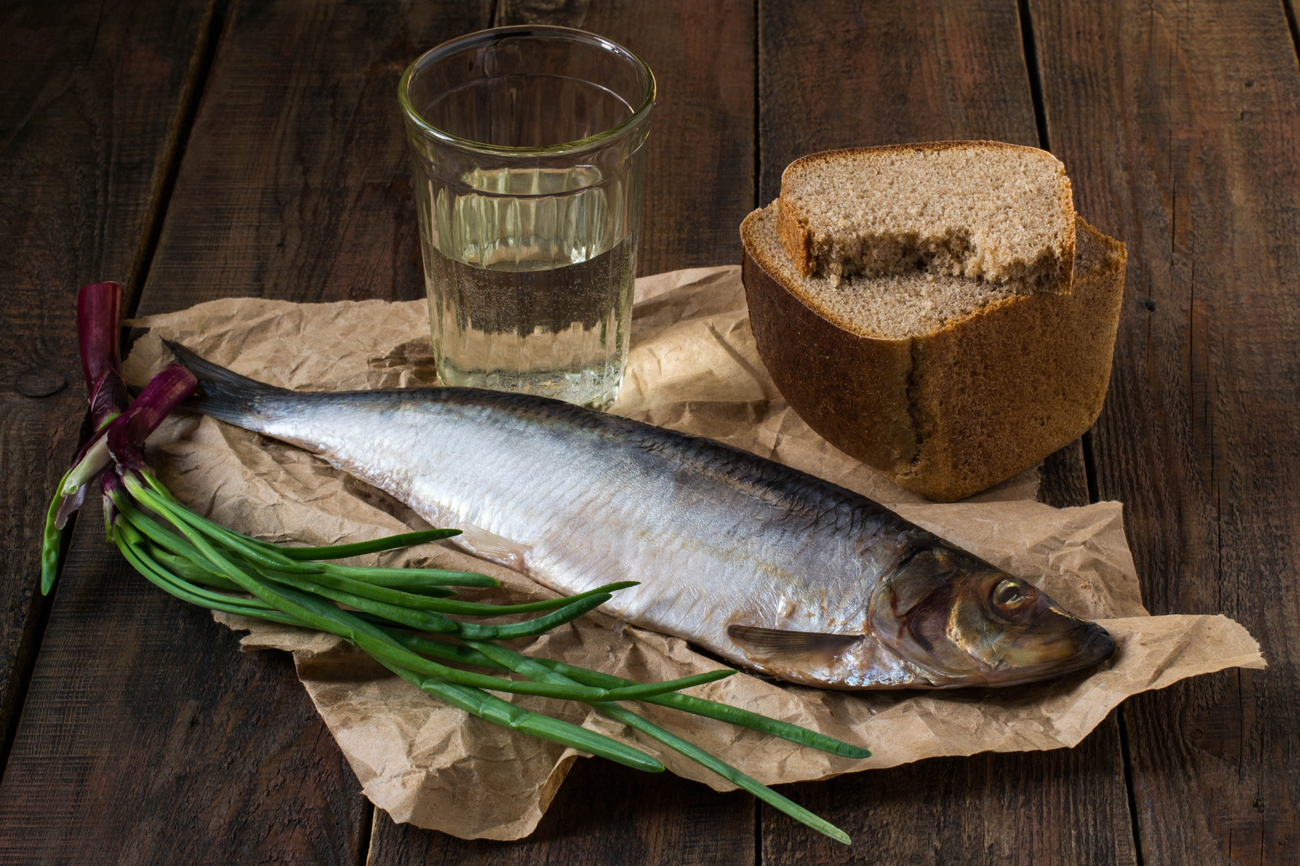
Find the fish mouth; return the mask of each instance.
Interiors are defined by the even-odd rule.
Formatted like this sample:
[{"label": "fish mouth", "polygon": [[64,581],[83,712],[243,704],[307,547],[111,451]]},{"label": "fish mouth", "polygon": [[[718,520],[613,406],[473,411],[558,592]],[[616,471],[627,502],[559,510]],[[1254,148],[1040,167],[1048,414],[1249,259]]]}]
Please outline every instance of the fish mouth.
[{"label": "fish mouth", "polygon": [[1106,629],[1095,623],[1088,623],[1088,634],[1078,651],[1076,658],[1078,665],[1077,669],[1091,666],[1110,658],[1114,653],[1116,646]]},{"label": "fish mouth", "polygon": [[1116,645],[1106,629],[1095,623],[1079,620],[1080,632],[1071,643],[1074,649],[1068,655],[1047,659],[1037,664],[1017,666],[1014,675],[1009,677],[995,677],[985,684],[995,686],[1013,686],[1060,677],[1092,667],[1110,658],[1115,653]]}]

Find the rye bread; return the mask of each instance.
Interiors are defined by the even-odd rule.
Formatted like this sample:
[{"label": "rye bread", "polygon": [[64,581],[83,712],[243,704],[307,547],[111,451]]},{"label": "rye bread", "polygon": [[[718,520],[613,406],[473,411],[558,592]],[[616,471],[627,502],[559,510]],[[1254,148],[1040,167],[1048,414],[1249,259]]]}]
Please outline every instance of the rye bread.
[{"label": "rye bread", "polygon": [[963,276],[1011,286],[1020,291],[1069,291],[1076,239],[1071,184],[1060,161],[1044,150],[998,142],[952,141],[828,151],[809,155],[792,162],[783,173],[779,203],[778,231],[785,250],[802,276],[840,277],[856,274],[872,277],[923,271],[938,275]]},{"label": "rye bread", "polygon": [[882,279],[803,277],[787,255],[777,234],[777,203],[750,214],[740,228],[744,246],[743,277],[757,347],[780,392],[806,423],[835,446],[887,474],[900,486],[936,500],[950,501],[969,496],[1032,466],[1089,429],[1098,416],[1107,389],[1123,291],[1126,255],[1124,246],[1077,219],[1073,289],[1068,293],[1019,293],[978,280],[921,273]]}]

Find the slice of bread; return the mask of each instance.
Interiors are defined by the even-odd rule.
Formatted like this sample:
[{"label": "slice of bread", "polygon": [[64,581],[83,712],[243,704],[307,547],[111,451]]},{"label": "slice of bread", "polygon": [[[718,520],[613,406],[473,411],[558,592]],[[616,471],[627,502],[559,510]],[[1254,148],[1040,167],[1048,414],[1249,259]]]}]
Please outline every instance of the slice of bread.
[{"label": "slice of bread", "polygon": [[985,281],[919,272],[881,278],[804,277],[788,256],[778,235],[778,204],[751,213],[740,226],[744,247],[743,276],[757,348],[782,395],[812,428],[840,449],[886,473],[900,486],[936,500],[950,501],[969,496],[1030,467],[1088,430],[1099,414],[1107,388],[1123,292],[1126,255],[1123,245],[1078,220],[1073,286],[1069,293],[1025,293]]},{"label": "slice of bread", "polygon": [[802,276],[839,277],[858,273],[870,277],[916,272],[960,276],[1013,286],[1022,291],[1069,291],[1075,248],[1075,216],[1070,182],[1060,161],[1044,150],[997,142],[952,141],[831,151],[804,156],[790,164],[782,175],[778,230],[784,248]]}]

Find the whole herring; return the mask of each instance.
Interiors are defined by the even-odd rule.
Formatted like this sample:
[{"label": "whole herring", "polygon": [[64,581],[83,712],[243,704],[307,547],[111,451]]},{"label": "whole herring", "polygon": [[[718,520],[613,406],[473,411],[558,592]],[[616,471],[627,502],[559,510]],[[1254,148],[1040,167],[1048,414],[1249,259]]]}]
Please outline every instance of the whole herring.
[{"label": "whole herring", "polygon": [[431,524],[463,529],[454,542],[474,554],[518,570],[560,593],[575,594],[618,580],[639,580],[642,585],[621,591],[603,609],[632,623],[686,639],[733,662],[791,682],[830,688],[939,688],[1016,685],[1079,671],[1110,657],[1115,647],[1105,629],[1067,613],[1044,593],[851,491],[729,446],[547,399],[471,389],[444,388],[325,393],[294,392],[246,379],[169,342],[168,346],[201,383],[188,407],[214,418],[300,446],[408,504]]}]

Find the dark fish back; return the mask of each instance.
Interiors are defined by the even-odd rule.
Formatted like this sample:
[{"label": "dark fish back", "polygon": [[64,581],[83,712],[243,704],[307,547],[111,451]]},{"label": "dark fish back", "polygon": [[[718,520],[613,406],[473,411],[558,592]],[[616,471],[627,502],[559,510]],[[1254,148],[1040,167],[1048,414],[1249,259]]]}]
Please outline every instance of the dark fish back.
[{"label": "dark fish back", "polygon": [[634,448],[659,465],[667,464],[684,479],[708,479],[734,489],[740,496],[758,499],[798,517],[804,525],[863,534],[865,540],[883,532],[920,533],[914,544],[940,541],[875,501],[820,478],[711,439],[681,433],[548,398],[478,389],[446,387],[339,392],[297,392],[253,380],[205,359],[176,342],[164,341],[178,361],[199,379],[199,389],[185,404],[188,409],[241,427],[260,429],[258,422],[284,416],[298,406],[336,402],[340,404],[433,403],[452,413],[483,413],[487,422],[544,426],[591,440],[592,446]]}]

